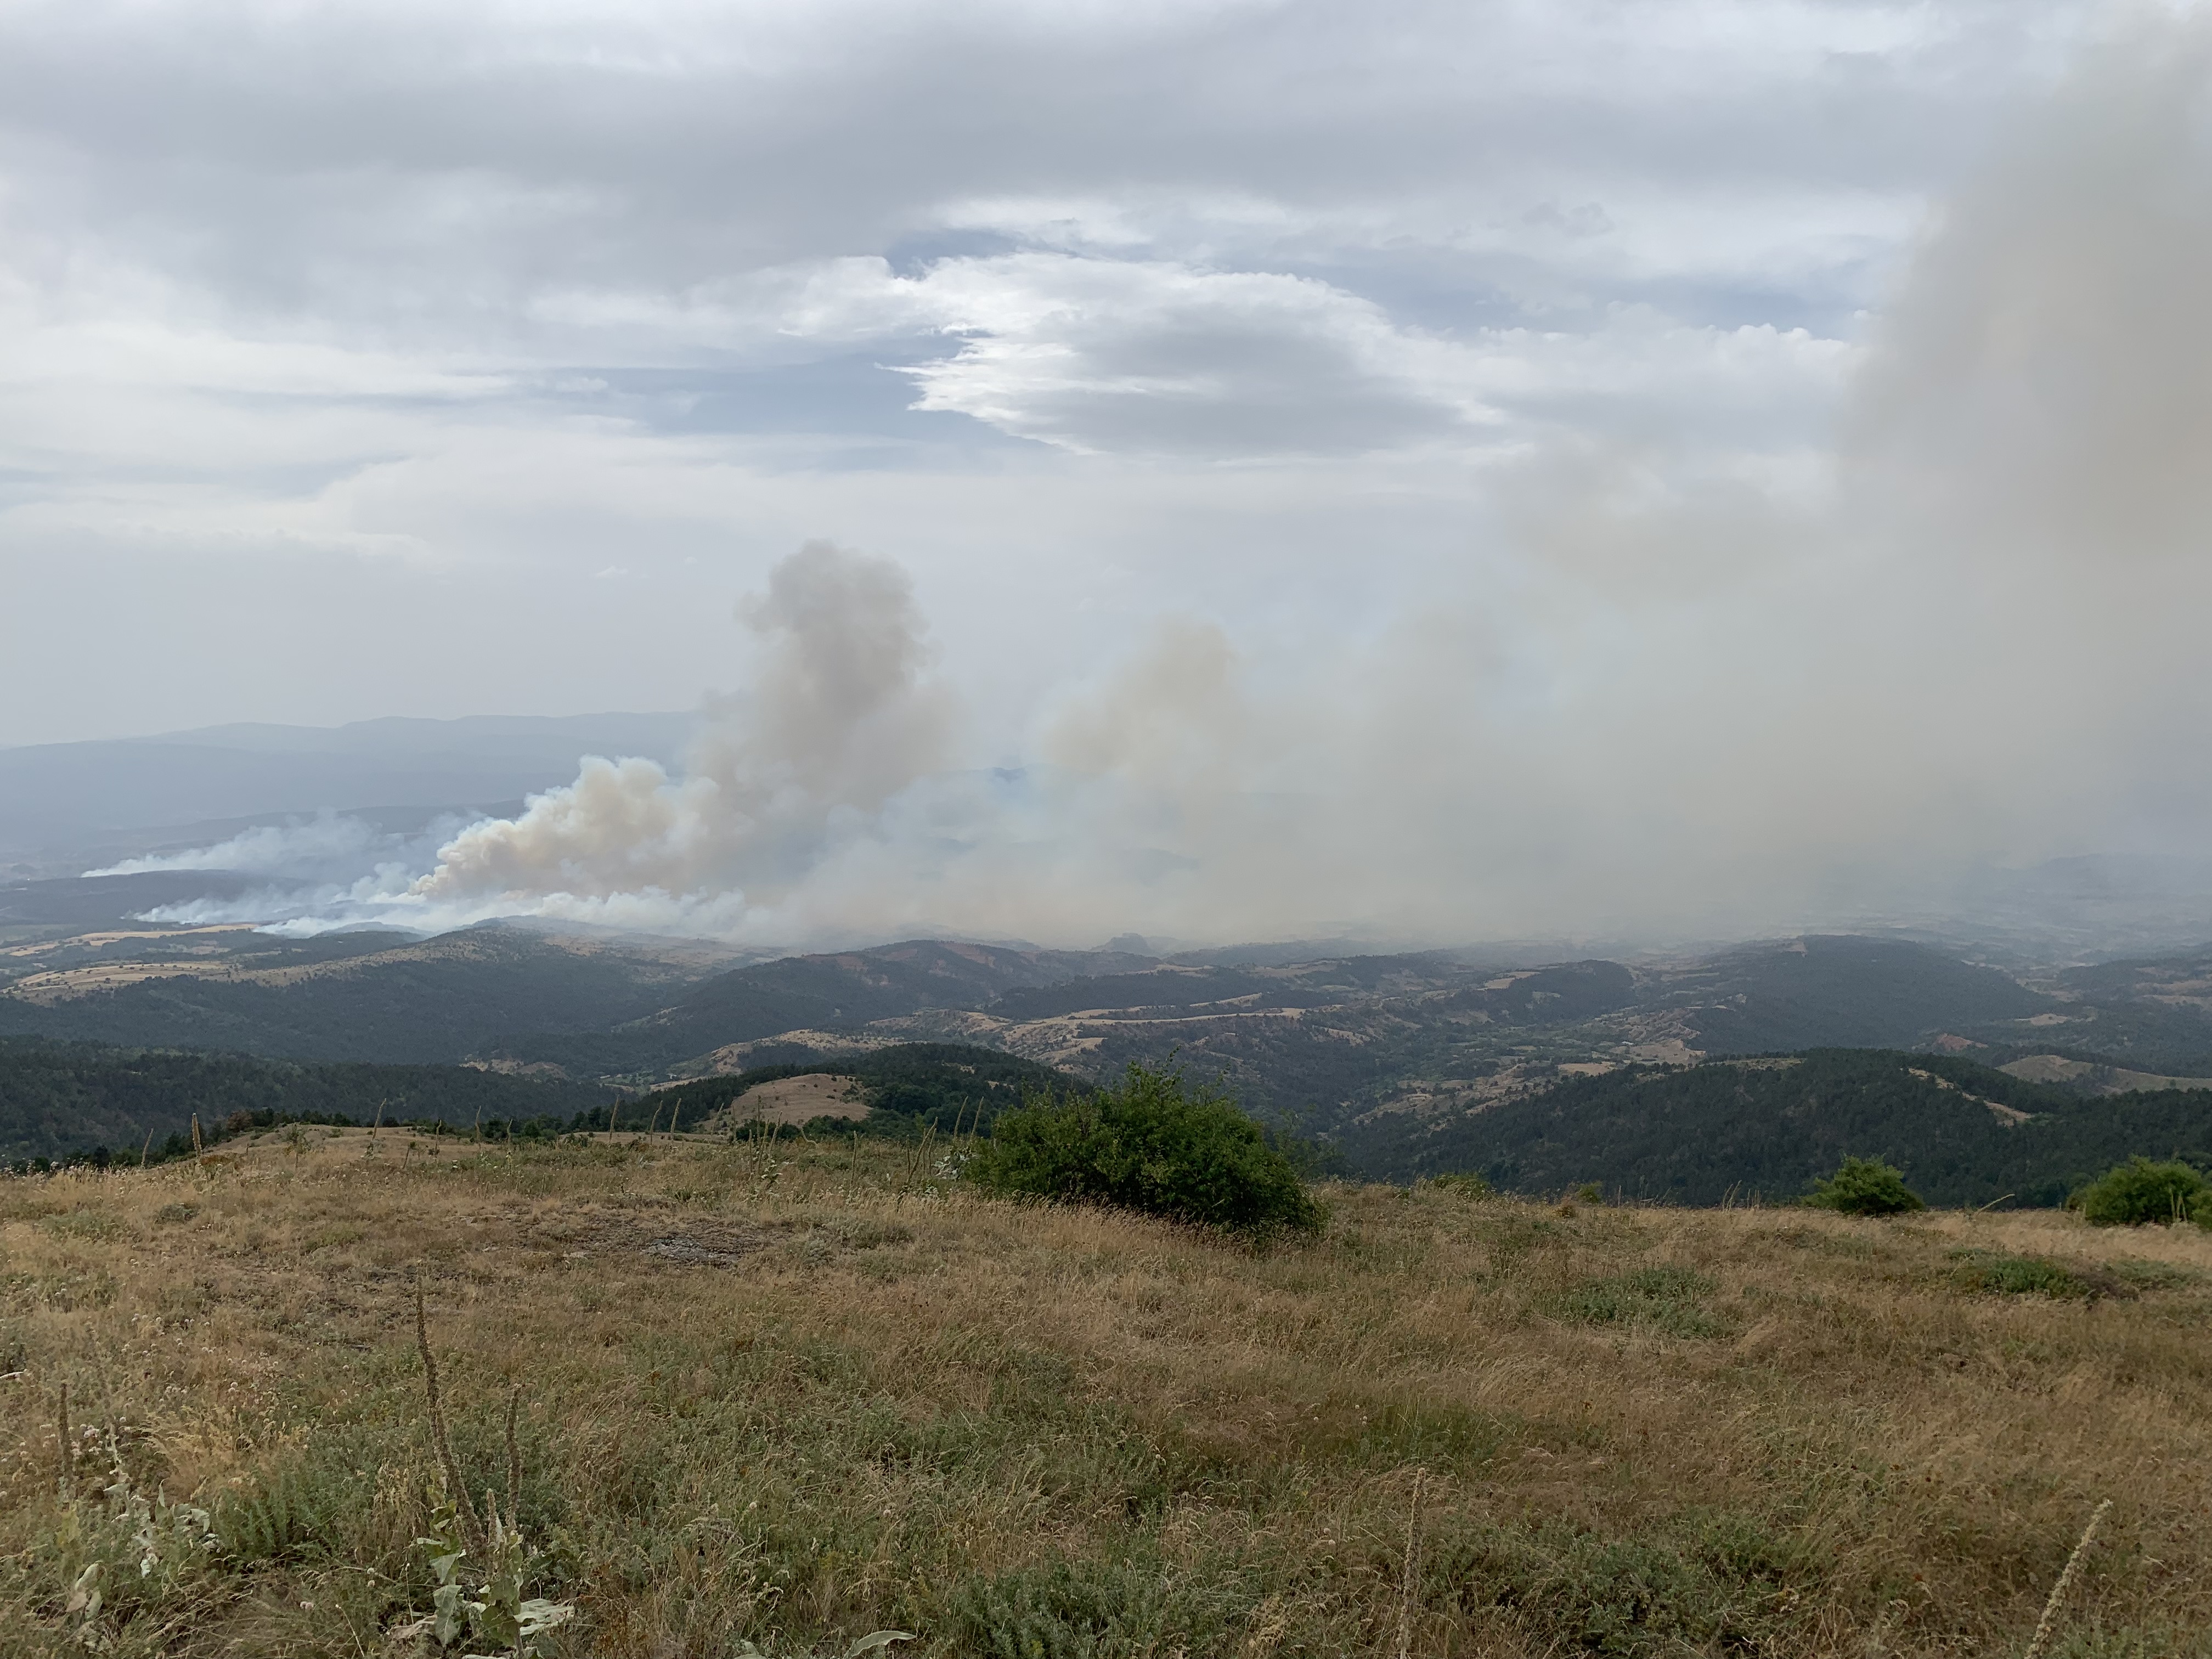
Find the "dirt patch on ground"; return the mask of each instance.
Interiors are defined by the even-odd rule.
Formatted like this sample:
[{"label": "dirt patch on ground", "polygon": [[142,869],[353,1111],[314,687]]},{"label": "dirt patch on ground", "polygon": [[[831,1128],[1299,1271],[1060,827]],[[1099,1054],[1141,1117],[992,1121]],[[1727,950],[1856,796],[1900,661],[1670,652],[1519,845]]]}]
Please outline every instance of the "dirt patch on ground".
[{"label": "dirt patch on ground", "polygon": [[607,1214],[585,1211],[532,1229],[538,1243],[573,1261],[605,1254],[635,1254],[679,1265],[730,1267],[767,1247],[782,1230],[693,1218]]}]

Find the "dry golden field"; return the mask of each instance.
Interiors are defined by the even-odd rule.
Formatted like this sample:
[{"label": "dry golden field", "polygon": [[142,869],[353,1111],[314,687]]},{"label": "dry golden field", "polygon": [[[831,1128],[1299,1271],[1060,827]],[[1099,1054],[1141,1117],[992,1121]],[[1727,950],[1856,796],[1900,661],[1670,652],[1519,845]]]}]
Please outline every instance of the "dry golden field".
[{"label": "dry golden field", "polygon": [[579,1609],[543,1650],[651,1659],[830,1652],[882,1628],[915,1632],[907,1652],[1042,1659],[1117,1656],[2023,1655],[2084,1522],[2105,1498],[2113,1507],[2055,1612],[2045,1654],[2133,1659],[2212,1654],[2212,1236],[2191,1229],[2097,1233],[2057,1214],[1856,1220],[1809,1211],[1556,1210],[1437,1188],[1330,1188],[1325,1234],[1259,1255],[1152,1221],[982,1200],[909,1146],[629,1141],[510,1151],[385,1131],[267,1133],[215,1164],[0,1182],[0,1649],[12,1654],[377,1656],[436,1650],[386,1636],[432,1606],[424,1534],[441,1491],[412,1323],[418,1274],[467,1484],[505,1491],[504,1407],[518,1383],[521,1516],[541,1593]]}]

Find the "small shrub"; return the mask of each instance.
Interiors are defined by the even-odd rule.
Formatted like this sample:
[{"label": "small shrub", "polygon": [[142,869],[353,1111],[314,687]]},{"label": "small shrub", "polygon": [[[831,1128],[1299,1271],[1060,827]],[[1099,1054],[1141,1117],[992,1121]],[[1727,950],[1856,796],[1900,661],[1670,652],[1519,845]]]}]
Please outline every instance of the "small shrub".
[{"label": "small shrub", "polygon": [[1187,1088],[1179,1073],[1156,1072],[1132,1064],[1121,1087],[1085,1098],[1040,1102],[1002,1115],[965,1166],[965,1173],[987,1192],[1128,1208],[1255,1238],[1317,1230],[1324,1217],[1294,1165],[1262,1129],[1222,1094]]},{"label": "small shrub", "polygon": [[1819,1181],[1802,1201],[1808,1206],[1832,1209],[1843,1213],[1866,1216],[1883,1216],[1924,1210],[1924,1201],[1905,1186],[1901,1171],[1877,1159],[1848,1157],[1833,1174]]},{"label": "small shrub", "polygon": [[[575,1605],[525,1595],[540,1553],[504,1524],[495,1507],[478,1548],[483,1559],[471,1563],[460,1535],[465,1529],[460,1515],[451,1503],[441,1508],[434,1523],[434,1534],[416,1541],[429,1553],[428,1565],[435,1581],[434,1613],[395,1626],[386,1633],[389,1645],[422,1648],[433,1640],[441,1651],[490,1643],[517,1659],[538,1659],[538,1637],[574,1620]],[[468,1659],[490,1659],[478,1653]]]},{"label": "small shrub", "polygon": [[2103,1226],[2170,1223],[2197,1214],[2208,1195],[2204,1177],[2191,1165],[2177,1161],[2157,1163],[2140,1155],[2115,1168],[2075,1194],[2070,1203],[2091,1224]]},{"label": "small shrub", "polygon": [[7,1652],[148,1654],[168,1652],[167,1638],[189,1626],[203,1599],[216,1545],[206,1511],[146,1490],[126,1468],[115,1437],[110,1434],[102,1449],[111,1469],[104,1486],[97,1477],[82,1486],[66,1480],[57,1522],[30,1553],[9,1565],[30,1568],[33,1591],[25,1612],[59,1643],[38,1649],[1,1643]]}]

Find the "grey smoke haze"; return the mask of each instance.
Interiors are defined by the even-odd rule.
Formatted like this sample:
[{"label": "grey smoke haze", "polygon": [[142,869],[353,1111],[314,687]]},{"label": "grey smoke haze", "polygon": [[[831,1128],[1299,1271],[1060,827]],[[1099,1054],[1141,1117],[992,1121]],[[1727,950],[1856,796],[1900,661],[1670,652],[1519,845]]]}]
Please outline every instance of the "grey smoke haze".
[{"label": "grey smoke haze", "polygon": [[[269,638],[288,584],[337,659],[374,637],[399,659],[347,692],[672,704],[721,688],[685,769],[607,757],[513,820],[483,823],[327,911],[446,921],[516,909],[788,941],[947,930],[1090,944],[1111,933],[1679,936],[1917,915],[1983,865],[2201,850],[2212,787],[2203,745],[2212,422],[2207,22],[2194,10],[1959,5],[1386,9],[1278,4],[1089,17],[1002,8],[857,7],[741,26],[652,10],[523,36],[454,15],[230,12],[200,86],[159,84],[168,35],[106,53],[78,15],[45,11],[10,76],[46,149],[13,213],[33,230],[10,301],[30,351],[0,414],[48,483],[12,507],[14,592],[52,596],[64,555],[88,572],[246,569],[230,627]],[[331,67],[318,115],[270,91],[276,42]],[[130,97],[167,148],[100,131],[85,111]],[[404,144],[371,134],[402,90],[417,100]],[[47,646],[18,625],[9,643],[27,686]],[[219,627],[194,659],[226,684]],[[274,134],[317,141],[278,167]]]},{"label": "grey smoke haze", "polygon": [[[814,862],[759,883],[719,850],[663,890],[747,890],[738,926],[786,938],[933,925],[1075,940],[1116,926],[1240,938],[1364,925],[1445,938],[1545,930],[1692,932],[1911,914],[1929,885],[1988,858],[2029,862],[2088,848],[2179,851],[2197,846],[2212,799],[2188,734],[2203,730],[2212,678],[2191,646],[2204,618],[2212,396],[2200,297],[2212,288],[2203,27],[2145,21],[2106,45],[2011,135],[2008,149],[1948,207],[1845,395],[1847,441],[1808,478],[1668,478],[1686,460],[1659,438],[1564,441],[1516,481],[1518,532],[1547,553],[1543,587],[1508,630],[1469,593],[1394,619],[1370,641],[1308,640],[1273,664],[1246,655],[1216,627],[1175,621],[1118,676],[1062,706],[1036,733],[1047,770],[1007,802],[940,781],[829,834],[838,791],[806,789]],[[477,880],[477,848],[524,844],[557,809],[545,804],[520,824],[471,831],[421,890],[531,901],[576,889],[541,857]],[[905,664],[872,614],[825,629],[871,642],[831,665],[793,651],[762,684],[773,703],[784,675],[853,674],[852,706],[879,720],[890,678],[853,673],[879,653]],[[735,754],[789,752],[780,733],[724,730],[720,771]],[[772,593],[829,557],[817,547],[779,568]],[[720,788],[702,797],[707,817],[754,818]],[[809,726],[827,757],[846,746],[836,717]]]}]

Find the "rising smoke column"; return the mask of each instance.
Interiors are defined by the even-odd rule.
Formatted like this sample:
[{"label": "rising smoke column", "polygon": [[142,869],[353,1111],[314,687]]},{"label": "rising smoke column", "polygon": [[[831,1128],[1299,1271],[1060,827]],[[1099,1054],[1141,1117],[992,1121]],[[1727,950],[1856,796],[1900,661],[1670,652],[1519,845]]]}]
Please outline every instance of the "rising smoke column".
[{"label": "rising smoke column", "polygon": [[456,837],[413,896],[458,916],[507,909],[650,920],[654,903],[727,899],[710,925],[775,944],[946,932],[1081,945],[1126,931],[1218,942],[1359,932],[1439,942],[1511,937],[1708,939],[1898,918],[1973,862],[2171,846],[2212,819],[2203,733],[2212,710],[2203,624],[2212,604],[2212,21],[2146,15],[2092,52],[1946,208],[1868,346],[1835,344],[1863,362],[1834,448],[1794,458],[1808,483],[1747,466],[1674,470],[1665,443],[1566,437],[1494,479],[1502,511],[1486,553],[1378,632],[1249,645],[1194,622],[1166,622],[1153,648],[1042,700],[1029,752],[1046,758],[1018,788],[940,770],[951,731],[905,580],[894,567],[813,543],[776,569],[766,595],[740,613],[769,648],[750,696],[718,712],[682,780],[646,763],[597,761],[520,817]]},{"label": "rising smoke column", "polygon": [[676,900],[773,894],[805,872],[838,830],[874,813],[893,795],[941,763],[950,710],[945,693],[924,678],[930,657],[908,578],[894,563],[811,540],[773,568],[766,592],[740,606],[739,617],[764,643],[763,666],[750,694],[713,706],[681,779],[645,759],[586,758],[575,782],[533,798],[519,818],[478,823],[440,849],[436,868],[414,883],[410,895],[425,904],[558,908],[546,901],[595,901],[647,892]]}]

